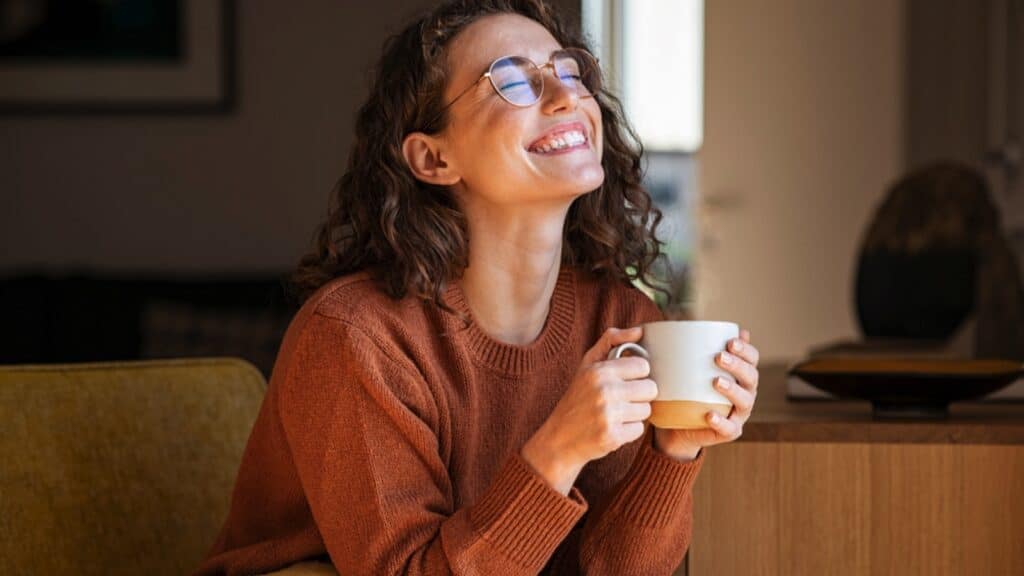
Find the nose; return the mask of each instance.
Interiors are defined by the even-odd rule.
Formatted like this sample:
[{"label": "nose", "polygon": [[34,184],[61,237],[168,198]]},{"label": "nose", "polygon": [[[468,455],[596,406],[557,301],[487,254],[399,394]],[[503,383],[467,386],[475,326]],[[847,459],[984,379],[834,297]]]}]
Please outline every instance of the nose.
[{"label": "nose", "polygon": [[545,71],[551,75],[545,79],[544,92],[542,108],[546,114],[552,114],[565,111],[573,111],[578,105],[579,99],[579,95],[575,87],[567,85],[559,78],[553,66],[549,66]]}]

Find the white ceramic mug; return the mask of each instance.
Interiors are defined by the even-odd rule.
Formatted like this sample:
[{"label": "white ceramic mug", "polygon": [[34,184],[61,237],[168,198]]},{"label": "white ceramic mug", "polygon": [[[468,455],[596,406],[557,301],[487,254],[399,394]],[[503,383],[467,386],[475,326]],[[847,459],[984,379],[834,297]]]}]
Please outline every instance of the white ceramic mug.
[{"label": "white ceramic mug", "polygon": [[658,385],[658,397],[651,403],[652,411],[649,421],[658,428],[692,429],[709,427],[704,417],[709,410],[727,418],[732,406],[731,402],[713,387],[714,377],[732,377],[715,363],[715,357],[726,348],[728,341],[739,337],[739,327],[736,323],[712,321],[662,321],[643,324],[643,336],[639,344],[627,343],[615,347],[608,355],[609,359],[618,358],[628,351],[647,358],[651,366],[650,377]]}]

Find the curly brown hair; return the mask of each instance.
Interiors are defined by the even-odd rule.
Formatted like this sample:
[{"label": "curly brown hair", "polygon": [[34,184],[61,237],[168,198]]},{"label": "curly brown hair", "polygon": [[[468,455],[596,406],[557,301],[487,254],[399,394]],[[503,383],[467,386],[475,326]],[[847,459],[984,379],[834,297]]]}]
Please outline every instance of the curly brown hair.
[{"label": "curly brown hair", "polygon": [[[404,137],[411,132],[438,133],[448,122],[443,97],[448,71],[446,47],[458,33],[483,16],[505,13],[520,14],[543,25],[563,47],[589,48],[579,32],[566,26],[544,0],[455,0],[441,5],[386,41],[368,100],[360,107],[347,169],[332,192],[327,219],[317,228],[314,250],[303,258],[291,278],[294,296],[301,302],[333,278],[367,268],[390,296],[399,299],[410,293],[447,309],[441,297],[447,283],[460,277],[468,262],[468,237],[465,219],[449,189],[417,181],[405,162],[401,148]],[[563,239],[562,265],[582,267],[600,276],[626,281],[638,279],[648,285],[662,246],[655,233],[662,216],[642,184],[642,145],[624,118],[620,101],[604,89],[594,95],[602,113],[604,182],[601,187],[575,199],[568,212]]]}]

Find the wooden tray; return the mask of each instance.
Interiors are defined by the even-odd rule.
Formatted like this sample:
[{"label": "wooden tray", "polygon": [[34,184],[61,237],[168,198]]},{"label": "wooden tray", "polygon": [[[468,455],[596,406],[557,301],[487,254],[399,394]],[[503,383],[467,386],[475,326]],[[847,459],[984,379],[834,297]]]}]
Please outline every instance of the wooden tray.
[{"label": "wooden tray", "polygon": [[877,357],[864,356],[860,357],[822,357],[806,360],[794,366],[789,372],[815,387],[839,397],[871,401],[875,418],[943,418],[948,416],[948,403],[985,396],[1024,376],[1024,365],[1017,361],[994,359],[936,359]]}]

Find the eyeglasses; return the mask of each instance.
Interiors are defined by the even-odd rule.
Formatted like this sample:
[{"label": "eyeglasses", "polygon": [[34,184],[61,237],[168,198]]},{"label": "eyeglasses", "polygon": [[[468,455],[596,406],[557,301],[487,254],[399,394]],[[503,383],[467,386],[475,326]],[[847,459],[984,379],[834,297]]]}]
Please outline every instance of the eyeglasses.
[{"label": "eyeglasses", "polygon": [[510,104],[517,107],[529,107],[541,100],[544,89],[544,69],[551,68],[556,78],[565,86],[573,90],[579,98],[592,97],[601,90],[601,74],[598,60],[586,50],[575,48],[566,48],[554,52],[548,62],[542,65],[538,65],[528,58],[517,56],[507,56],[496,59],[485,73],[441,109],[426,126],[432,124],[463,96],[469,92],[483,79],[487,78],[498,95]]}]

